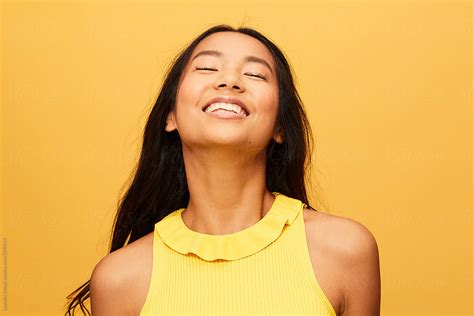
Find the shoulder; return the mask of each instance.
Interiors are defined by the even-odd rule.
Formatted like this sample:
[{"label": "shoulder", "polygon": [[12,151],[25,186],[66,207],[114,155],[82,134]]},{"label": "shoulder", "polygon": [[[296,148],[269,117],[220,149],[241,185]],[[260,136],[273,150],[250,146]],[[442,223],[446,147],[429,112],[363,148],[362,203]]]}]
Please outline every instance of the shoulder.
[{"label": "shoulder", "polygon": [[143,297],[133,294],[139,292],[140,288],[147,287],[147,281],[148,273],[143,273],[151,269],[152,253],[151,249],[152,245],[153,233],[150,233],[137,240],[107,255],[98,262],[93,270],[90,280],[90,294],[92,315],[131,315],[135,314],[138,302]]},{"label": "shoulder", "polygon": [[345,217],[304,208],[304,212],[305,222],[310,230],[314,233],[318,232],[328,237],[324,239],[325,244],[330,247],[339,254],[349,259],[355,259],[365,254],[373,254],[377,247],[376,239],[369,229],[358,221]]},{"label": "shoulder", "polygon": [[345,217],[312,210],[305,208],[304,215],[309,238],[313,239],[324,254],[328,256],[336,268],[335,275],[337,275],[342,298],[341,311],[347,316],[351,309],[350,315],[377,315],[380,298],[380,281],[378,245],[374,236],[368,228],[358,221]]}]

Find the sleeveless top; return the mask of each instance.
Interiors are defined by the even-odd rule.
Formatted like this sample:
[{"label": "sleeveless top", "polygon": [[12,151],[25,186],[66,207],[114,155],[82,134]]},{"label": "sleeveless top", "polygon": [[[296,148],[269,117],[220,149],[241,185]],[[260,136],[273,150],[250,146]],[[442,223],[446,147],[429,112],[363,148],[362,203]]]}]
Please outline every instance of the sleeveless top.
[{"label": "sleeveless top", "polygon": [[184,207],[174,211],[155,224],[153,242],[153,259],[151,279],[145,302],[139,316],[152,315],[327,315],[336,316],[336,312],[321,288],[314,273],[308,249],[303,218],[303,208],[306,204],[277,192],[271,192],[276,198],[266,215],[252,226],[234,233],[222,235],[213,235],[196,232],[187,227],[181,217]]}]

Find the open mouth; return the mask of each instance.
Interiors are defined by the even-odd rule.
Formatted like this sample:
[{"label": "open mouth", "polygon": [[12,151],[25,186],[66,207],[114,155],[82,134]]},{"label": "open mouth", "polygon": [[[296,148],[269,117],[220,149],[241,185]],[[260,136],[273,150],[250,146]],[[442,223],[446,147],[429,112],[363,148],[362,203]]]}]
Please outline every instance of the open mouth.
[{"label": "open mouth", "polygon": [[216,102],[217,103],[212,103],[203,108],[203,112],[210,113],[217,113],[232,114],[232,113],[241,117],[246,117],[249,115],[247,111],[239,105],[237,104],[232,103]]}]

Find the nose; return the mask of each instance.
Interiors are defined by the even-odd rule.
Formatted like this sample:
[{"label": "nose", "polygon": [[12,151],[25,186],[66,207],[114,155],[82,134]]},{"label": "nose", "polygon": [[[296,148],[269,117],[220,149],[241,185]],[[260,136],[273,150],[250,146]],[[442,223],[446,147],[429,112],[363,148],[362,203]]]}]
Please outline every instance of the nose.
[{"label": "nose", "polygon": [[221,76],[220,75],[216,81],[217,90],[218,89],[225,88],[229,88],[229,86],[232,90],[235,89],[242,92],[244,89],[243,83],[240,81],[238,75],[234,75],[229,73],[226,73]]}]

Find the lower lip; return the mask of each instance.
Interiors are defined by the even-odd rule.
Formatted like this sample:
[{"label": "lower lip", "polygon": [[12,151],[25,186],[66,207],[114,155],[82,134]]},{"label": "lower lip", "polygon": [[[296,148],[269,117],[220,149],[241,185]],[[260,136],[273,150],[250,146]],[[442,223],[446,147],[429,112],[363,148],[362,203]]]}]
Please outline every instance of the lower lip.
[{"label": "lower lip", "polygon": [[242,119],[246,118],[246,116],[242,116],[232,111],[222,110],[224,109],[220,109],[212,112],[203,112],[205,113],[218,118],[227,119]]}]

